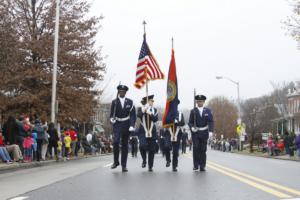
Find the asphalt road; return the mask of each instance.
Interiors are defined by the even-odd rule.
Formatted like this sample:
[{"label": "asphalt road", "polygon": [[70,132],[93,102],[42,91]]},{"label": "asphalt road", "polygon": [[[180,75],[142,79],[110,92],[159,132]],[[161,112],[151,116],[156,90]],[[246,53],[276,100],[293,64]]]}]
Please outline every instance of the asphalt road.
[{"label": "asphalt road", "polygon": [[122,173],[120,167],[111,171],[110,167],[112,160],[112,156],[106,156],[91,158],[54,165],[31,169],[27,169],[9,173],[0,174],[0,199],[9,199],[20,200],[24,199],[41,200],[58,200],[62,199],[81,200],[85,199],[118,200],[180,200],[184,199],[191,200],[219,200],[235,199],[252,200],[295,199],[300,198],[300,162],[255,157],[215,151],[208,151],[208,163],[206,172],[192,171],[192,157],[191,153],[180,156],[178,172],[172,172],[172,168],[165,168],[165,161],[160,154],[156,155],[153,172],[149,172],[145,169],[141,169],[141,161],[140,157],[136,158],[129,157],[128,164],[129,173]]}]

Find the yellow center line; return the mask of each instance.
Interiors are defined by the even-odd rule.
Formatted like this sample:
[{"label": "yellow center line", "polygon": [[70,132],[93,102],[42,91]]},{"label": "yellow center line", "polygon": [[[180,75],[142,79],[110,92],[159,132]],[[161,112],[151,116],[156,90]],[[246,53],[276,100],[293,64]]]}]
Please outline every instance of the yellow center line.
[{"label": "yellow center line", "polygon": [[[207,164],[208,167],[213,169],[219,172],[235,179],[239,181],[247,184],[258,189],[271,194],[280,198],[289,198],[293,197],[285,193],[283,193],[279,191],[269,187],[255,182],[237,175],[237,174],[232,173],[228,172],[229,170],[226,171],[220,168],[222,167],[214,165],[212,162],[208,161],[209,164]],[[191,159],[193,158],[189,156],[185,156],[187,157]]]},{"label": "yellow center line", "polygon": [[296,195],[300,196],[300,191],[298,191],[294,189],[284,186],[268,181],[252,176],[238,171],[236,170],[231,169],[220,165],[216,163],[211,161],[206,161],[210,164],[220,168],[228,171],[253,180],[270,186],[276,188],[290,193]]},{"label": "yellow center line", "polygon": [[271,194],[280,198],[292,198],[289,195],[278,191],[266,186],[260,184],[242,177],[239,176],[216,167],[209,164],[207,166],[217,171],[233,178],[239,180],[239,181],[247,184],[258,189]]}]

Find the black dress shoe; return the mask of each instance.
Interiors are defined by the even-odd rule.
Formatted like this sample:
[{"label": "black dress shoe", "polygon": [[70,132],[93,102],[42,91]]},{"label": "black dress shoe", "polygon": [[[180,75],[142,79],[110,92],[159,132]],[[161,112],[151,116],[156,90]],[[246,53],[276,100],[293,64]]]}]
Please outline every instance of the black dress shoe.
[{"label": "black dress shoe", "polygon": [[193,170],[195,171],[199,169],[198,167],[194,167]]},{"label": "black dress shoe", "polygon": [[144,161],[142,164],[142,168],[145,168],[146,167],[146,163]]},{"label": "black dress shoe", "polygon": [[122,167],[122,172],[128,172],[128,169],[126,167]]},{"label": "black dress shoe", "polygon": [[151,172],[154,170],[151,168],[149,168],[148,171]]},{"label": "black dress shoe", "polygon": [[177,172],[177,168],[173,168],[173,172]]},{"label": "black dress shoe", "polygon": [[170,166],[170,162],[168,161],[167,160],[166,167],[169,167]]},{"label": "black dress shoe", "polygon": [[113,163],[113,166],[112,164],[111,169],[113,169],[118,168],[116,167],[120,164],[118,163]]},{"label": "black dress shoe", "polygon": [[205,170],[206,172],[205,168],[201,167],[200,166],[200,171],[204,172]]}]

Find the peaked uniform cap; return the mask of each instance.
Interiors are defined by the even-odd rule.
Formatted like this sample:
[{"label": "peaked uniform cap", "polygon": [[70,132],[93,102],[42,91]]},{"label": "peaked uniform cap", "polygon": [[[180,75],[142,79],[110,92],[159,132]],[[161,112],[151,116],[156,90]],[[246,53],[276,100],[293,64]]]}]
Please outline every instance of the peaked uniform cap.
[{"label": "peaked uniform cap", "polygon": [[125,85],[119,85],[117,88],[118,91],[128,91],[129,88]]},{"label": "peaked uniform cap", "polygon": [[[154,95],[149,95],[148,98],[148,100],[153,100],[154,99]],[[143,97],[142,100],[142,102],[147,102],[147,97]]]},{"label": "peaked uniform cap", "polygon": [[206,100],[206,96],[202,95],[196,95],[195,98],[195,100],[200,100],[205,101]]}]

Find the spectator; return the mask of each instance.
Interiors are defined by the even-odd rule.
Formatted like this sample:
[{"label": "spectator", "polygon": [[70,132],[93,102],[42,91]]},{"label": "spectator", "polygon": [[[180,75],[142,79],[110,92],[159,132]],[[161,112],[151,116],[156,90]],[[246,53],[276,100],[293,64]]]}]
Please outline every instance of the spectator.
[{"label": "spectator", "polygon": [[36,119],[34,125],[33,131],[37,133],[37,161],[39,162],[42,158],[42,146],[46,136],[45,134],[45,130],[41,123],[39,119]]},{"label": "spectator", "polygon": [[58,155],[57,151],[58,143],[59,139],[57,130],[54,125],[54,123],[50,123],[49,125],[48,132],[49,138],[49,142],[48,147],[51,158],[53,158],[52,153],[52,149],[54,149],[54,155],[56,160],[58,160]]},{"label": "spectator", "polygon": [[273,141],[274,145],[274,149],[273,147],[274,150],[273,151],[276,157],[277,156],[278,156],[280,151],[278,145],[278,140],[275,139],[274,143]]},{"label": "spectator", "polygon": [[81,134],[77,132],[77,138],[75,150],[75,156],[78,156],[78,151],[80,150],[81,146],[81,141],[82,137],[81,139]]},{"label": "spectator", "polygon": [[230,146],[229,139],[226,139],[225,144],[225,148],[227,152],[230,152],[231,150]]},{"label": "spectator", "polygon": [[284,134],[284,143],[286,154],[292,155],[291,154],[291,148],[290,150],[291,143],[288,131],[287,130]]},{"label": "spectator", "polygon": [[277,145],[278,148],[280,153],[282,153],[284,150],[284,140],[283,139],[279,139],[279,141]]},{"label": "spectator", "polygon": [[19,146],[22,153],[23,154],[24,154],[23,143],[23,141],[26,136],[26,130],[24,129],[28,128],[27,123],[24,117],[24,116],[21,115],[18,120],[17,122],[18,128],[19,132],[18,130],[18,135],[16,137],[18,146]]},{"label": "spectator", "polygon": [[32,136],[33,142],[32,147],[32,151],[33,157],[32,155],[32,160],[35,161],[37,160],[37,133],[36,132],[32,132]]},{"label": "spectator", "polygon": [[295,140],[295,145],[297,150],[297,154],[300,159],[300,133],[298,133]]},{"label": "spectator", "polygon": [[18,162],[23,160],[22,154],[18,145],[14,144],[6,145],[5,138],[4,139],[1,132],[0,146],[3,147],[5,147],[7,151],[10,155],[11,152],[13,155],[13,159]]},{"label": "spectator", "polygon": [[90,144],[92,144],[92,139],[93,137],[91,132],[89,132],[86,137],[87,142]]},{"label": "spectator", "polygon": [[4,143],[2,134],[0,131],[0,158],[2,161],[7,163],[8,164],[12,162],[12,161],[6,148]]},{"label": "spectator", "polygon": [[71,133],[67,132],[66,133],[66,134],[64,138],[65,148],[65,159],[69,160],[69,156],[71,148],[71,144],[72,140],[69,134]]},{"label": "spectator", "polygon": [[3,135],[5,139],[5,143],[8,145],[17,144],[17,135],[19,135],[19,130],[18,125],[15,118],[11,116],[9,116],[7,121],[4,123],[3,128]]},{"label": "spectator", "polygon": [[33,143],[34,143],[30,132],[28,130],[27,135],[27,136],[28,137],[24,138],[23,142],[24,154],[24,161],[27,162],[31,162],[32,160],[32,147]]},{"label": "spectator", "polygon": [[[60,137],[61,147],[61,157],[63,158],[65,154],[65,142],[64,141],[65,133],[63,129],[62,130],[63,135],[62,133]],[[59,146],[59,141],[58,144]]]},{"label": "spectator", "polygon": [[63,157],[63,153],[62,148],[63,150],[63,144],[61,140],[59,139],[57,143],[57,150],[58,156],[58,160]]},{"label": "spectator", "polygon": [[87,137],[86,136],[82,136],[81,144],[84,150],[84,153],[85,155],[90,154],[94,154],[95,152],[95,148],[92,147],[87,140]]},{"label": "spectator", "polygon": [[99,140],[96,132],[95,131],[92,135],[92,139],[91,146],[93,146],[96,150],[96,152],[100,153],[101,145],[100,140]]},{"label": "spectator", "polygon": [[77,156],[76,147],[77,141],[78,141],[77,137],[77,133],[74,128],[70,128],[72,129],[69,129],[70,136],[72,141],[71,143],[72,155]]},{"label": "spectator", "polygon": [[268,154],[269,156],[273,156],[274,154],[274,141],[273,143],[272,135],[270,135],[267,141],[268,150]]},{"label": "spectator", "polygon": [[48,151],[49,137],[49,133],[48,135],[47,128],[48,130],[47,122],[45,122],[43,126],[42,124],[42,127],[44,131],[44,136],[42,146],[41,156],[43,161],[47,160],[46,159],[46,156]]}]

